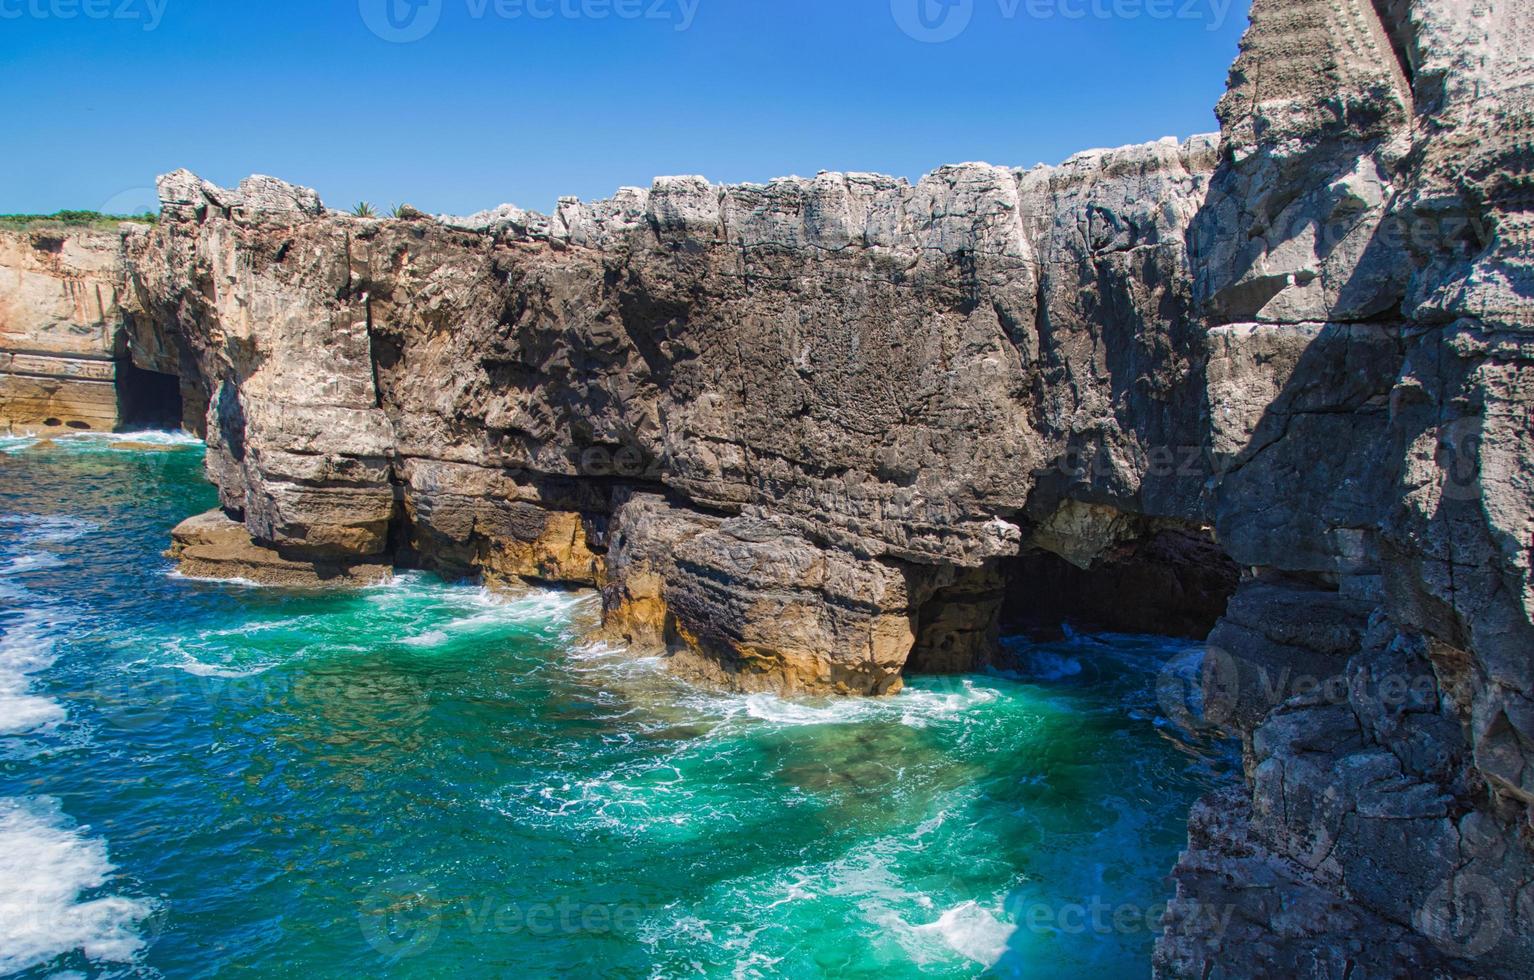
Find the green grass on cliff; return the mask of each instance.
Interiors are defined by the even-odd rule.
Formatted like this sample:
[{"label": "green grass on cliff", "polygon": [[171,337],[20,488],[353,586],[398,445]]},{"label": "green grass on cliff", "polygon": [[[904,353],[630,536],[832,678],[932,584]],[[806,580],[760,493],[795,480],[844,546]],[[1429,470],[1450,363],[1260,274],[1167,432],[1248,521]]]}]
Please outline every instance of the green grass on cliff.
[{"label": "green grass on cliff", "polygon": [[35,227],[85,227],[101,229],[109,229],[122,222],[135,222],[154,225],[159,219],[158,214],[150,212],[132,215],[107,215],[94,211],[72,210],[62,210],[51,215],[0,214],[0,228],[23,230]]}]

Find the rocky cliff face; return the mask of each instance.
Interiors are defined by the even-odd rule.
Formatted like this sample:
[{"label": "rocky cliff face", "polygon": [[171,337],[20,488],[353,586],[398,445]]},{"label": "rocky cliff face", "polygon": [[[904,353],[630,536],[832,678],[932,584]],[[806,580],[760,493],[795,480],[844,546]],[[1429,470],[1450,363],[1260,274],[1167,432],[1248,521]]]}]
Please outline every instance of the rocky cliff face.
[{"label": "rocky cliff face", "polygon": [[[1221,474],[1213,501],[1220,542],[1242,566],[1257,566],[1211,638],[1204,692],[1246,743],[1250,786],[1196,811],[1157,965],[1167,974],[1195,974],[1213,962],[1233,976],[1273,973],[1328,976],[1525,975],[1534,970],[1534,868],[1530,862],[1534,766],[1534,596],[1528,579],[1534,524],[1530,454],[1534,293],[1530,247],[1534,7],[1524,2],[1258,3],[1220,111],[1225,157],[1191,235],[1197,296],[1210,325],[1211,447]],[[1211,904],[1237,908],[1234,931],[1218,942],[1200,931],[1195,912]]]},{"label": "rocky cliff face", "polygon": [[[186,346],[207,391],[210,465],[226,504],[259,540],[293,556],[362,561],[400,554],[450,572],[606,586],[609,630],[634,642],[658,642],[740,686],[873,693],[898,690],[902,666],[923,643],[945,644],[944,660],[966,667],[985,654],[1002,593],[976,584],[1024,546],[1067,547],[1080,563],[1159,520],[1199,523],[1198,488],[1147,465],[1152,445],[1199,445],[1198,343],[1183,234],[1217,164],[1213,139],[1084,154],[1061,167],[1019,172],[975,164],[941,170],[917,184],[856,174],[721,189],[696,178],[671,178],[592,206],[569,201],[547,221],[505,209],[471,219],[376,221],[325,213],[311,194],[259,179],[228,192],[180,172],[163,180],[164,226],[131,254],[137,308]],[[1055,465],[1070,450],[1093,463],[1085,475]],[[923,616],[944,622],[923,635]]]},{"label": "rocky cliff face", "polygon": [[112,431],[118,422],[118,399],[115,381],[121,321],[118,298],[124,283],[122,234],[118,232],[39,227],[34,229],[0,230],[0,398],[0,428],[24,432],[83,430]]},{"label": "rocky cliff face", "polygon": [[[1241,736],[1248,782],[1196,810],[1156,966],[1171,976],[1527,975],[1534,967],[1534,585],[1534,462],[1530,164],[1531,8],[1524,0],[1259,0],[1220,112],[1221,135],[1082,154],[1060,166],[1017,171],[973,164],[942,169],[916,184],[858,173],[723,187],[679,177],[544,216],[505,207],[468,218],[368,220],[326,211],[314,193],[261,177],[226,191],[182,171],[161,179],[162,224],[126,244],[127,300],[141,348],[176,366],[208,437],[210,474],[249,541],[214,519],[180,530],[176,547],[200,569],[364,579],[392,560],[470,575],[601,587],[608,635],[668,652],[679,669],[738,688],[876,694],[897,691],[905,671],[969,670],[992,655],[998,620],[1049,593],[1018,588],[1042,555],[1122,584],[1168,579],[1166,629],[1192,629],[1241,573],[1191,692],[1164,678],[1167,707]],[[1219,936],[1205,929],[1210,906],[1235,912]]]},{"label": "rocky cliff face", "polygon": [[115,227],[65,224],[44,219],[24,226],[0,229],[0,431],[24,434],[58,434],[119,431],[134,425],[179,426],[189,418],[199,425],[203,414],[197,403],[184,415],[180,377],[195,385],[195,372],[180,364],[177,344],[155,325],[136,321],[125,307],[126,253],[140,247],[149,227],[139,222],[123,222]]}]

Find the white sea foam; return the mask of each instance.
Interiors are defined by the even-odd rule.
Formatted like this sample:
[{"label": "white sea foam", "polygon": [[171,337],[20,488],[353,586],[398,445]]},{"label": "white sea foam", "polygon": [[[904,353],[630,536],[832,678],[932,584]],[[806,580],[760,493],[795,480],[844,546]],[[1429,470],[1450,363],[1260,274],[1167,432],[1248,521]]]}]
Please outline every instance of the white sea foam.
[{"label": "white sea foam", "polygon": [[637,656],[622,644],[614,644],[603,641],[573,643],[567,648],[566,657],[575,673],[593,674],[617,677],[632,677],[638,675],[652,675],[666,682],[673,682],[678,688],[682,686],[664,671],[665,658],[659,655]]},{"label": "white sea foam", "polygon": [[440,646],[450,641],[451,638],[448,633],[442,630],[432,630],[422,634],[405,638],[400,642],[405,645],[420,648],[428,648]]},{"label": "white sea foam", "polygon": [[253,623],[244,628],[211,631],[195,636],[173,637],[162,643],[160,656],[129,666],[142,668],[145,664],[177,670],[198,677],[232,679],[256,676],[272,668],[278,661],[272,658],[253,661],[249,659],[249,648],[237,642],[239,638],[264,631],[277,624]]},{"label": "white sea foam", "polygon": [[153,446],[170,448],[199,447],[204,445],[203,440],[186,432],[161,430],[140,430],[129,432],[76,432],[52,437],[55,444],[74,449],[99,450],[103,449],[116,451],[115,447]]},{"label": "white sea foam", "polygon": [[259,582],[239,577],[223,578],[204,577],[185,574],[175,567],[166,569],[165,576],[170,579],[207,584],[222,585],[252,589],[276,589],[282,586]]},{"label": "white sea foam", "polygon": [[4,565],[0,567],[0,576],[6,576],[59,567],[63,564],[62,560],[55,555],[47,552],[32,552],[20,555],[6,561]]},{"label": "white sea foam", "polygon": [[927,846],[920,832],[913,835],[894,834],[871,840],[828,862],[813,863],[719,883],[698,907],[679,904],[643,923],[639,938],[653,949],[709,945],[733,957],[737,970],[786,951],[775,943],[763,949],[759,936],[780,934],[805,916],[804,903],[820,903],[826,916],[851,916],[865,923],[861,931],[875,945],[888,945],[918,967],[953,965],[959,958],[989,968],[1004,956],[1015,926],[1006,920],[1000,894],[980,900],[934,895],[913,887],[900,865]]},{"label": "white sea foam", "polygon": [[675,765],[663,762],[623,767],[592,778],[544,781],[510,786],[485,805],[524,825],[544,827],[566,825],[576,829],[600,831],[630,837],[691,835],[702,826],[722,816],[714,807],[696,807],[694,794]]},{"label": "white sea foam", "polygon": [[940,689],[912,687],[891,698],[785,698],[774,694],[718,695],[699,691],[685,698],[685,703],[706,713],[721,716],[726,720],[744,717],[783,727],[860,724],[878,720],[892,720],[911,727],[922,728],[936,722],[952,720],[966,712],[995,701],[1003,695],[995,686],[972,678],[957,678],[943,683]]},{"label": "white sea foam", "polygon": [[53,621],[43,612],[29,611],[4,623],[4,633],[0,637],[0,735],[18,735],[56,724],[66,717],[65,709],[53,700],[30,693],[30,676],[50,666],[55,661],[54,640],[48,633]]},{"label": "white sea foam", "polygon": [[791,700],[768,694],[746,696],[744,703],[745,713],[753,718],[785,726],[848,724],[864,721],[881,713],[877,704],[860,700],[818,702]]},{"label": "white sea foam", "polygon": [[73,452],[134,451],[137,446],[151,446],[168,448],[199,447],[204,445],[202,440],[188,433],[156,430],[144,430],[123,433],[96,432],[73,432],[46,436],[0,436],[0,453],[15,454],[35,447],[45,439],[53,447]]},{"label": "white sea foam", "polygon": [[113,872],[105,843],[70,827],[56,799],[33,800],[0,798],[0,973],[8,974],[44,964],[76,949],[95,961],[129,962],[144,944],[135,927],[153,911],[147,902],[116,895],[82,899],[81,893],[105,887]]},{"label": "white sea foam", "polygon": [[171,664],[173,668],[195,676],[222,679],[237,679],[257,676],[271,669],[272,664],[264,664],[239,668],[206,664],[184,654],[185,658],[181,663]]},{"label": "white sea foam", "polygon": [[936,922],[916,926],[911,930],[918,935],[936,935],[951,949],[968,959],[987,967],[995,965],[1006,952],[1008,941],[1017,927],[999,918],[997,914],[971,900],[944,911]]},{"label": "white sea foam", "polygon": [[137,430],[132,432],[109,433],[77,433],[62,437],[65,440],[92,441],[178,447],[199,447],[204,445],[203,440],[192,434],[182,431],[158,430]]},{"label": "white sea foam", "polygon": [[567,622],[574,611],[596,600],[595,593],[540,590],[523,594],[509,595],[486,589],[469,589],[459,586],[423,586],[415,580],[409,593],[395,590],[373,592],[369,597],[372,601],[390,607],[404,597],[437,599],[451,611],[464,613],[444,622],[438,621],[425,624],[427,628],[400,641],[405,645],[421,648],[431,648],[446,644],[456,635],[480,632],[506,626],[546,625],[559,626]]}]

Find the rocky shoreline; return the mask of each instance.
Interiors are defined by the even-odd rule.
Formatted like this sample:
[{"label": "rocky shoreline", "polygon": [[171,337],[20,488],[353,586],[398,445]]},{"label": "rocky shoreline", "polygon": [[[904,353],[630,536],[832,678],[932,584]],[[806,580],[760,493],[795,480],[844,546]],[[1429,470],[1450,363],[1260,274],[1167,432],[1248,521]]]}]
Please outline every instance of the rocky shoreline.
[{"label": "rocky shoreline", "polygon": [[[1204,719],[1243,738],[1248,785],[1196,810],[1155,964],[1162,976],[1524,976],[1534,965],[1534,331],[1533,11],[1514,0],[1258,0],[1220,114],[1221,134],[1082,154],[1054,168],[946,167],[918,182],[846,173],[725,187],[682,176],[541,216],[508,206],[468,218],[364,219],[326,210],[315,192],[263,177],[221,189],[183,170],[162,178],[160,225],[72,240],[63,254],[108,252],[125,363],[178,378],[185,423],[205,435],[224,513],[179,528],[175,552],[193,573],[362,582],[396,563],[485,578],[601,588],[608,635],[669,654],[687,672],[740,690],[893,694],[907,673],[967,671],[992,661],[1002,621],[1057,611],[1043,582],[1072,581],[1082,617],[1132,616],[1137,629],[1211,633],[1197,692]],[[0,348],[88,332],[109,310],[29,319],[0,306]],[[39,244],[6,233],[1,266],[32,283],[79,280],[35,269]],[[1197,911],[1212,904],[1234,908],[1233,929],[1212,937]],[[21,372],[0,361],[0,410],[13,428],[28,421],[2,397]]]}]

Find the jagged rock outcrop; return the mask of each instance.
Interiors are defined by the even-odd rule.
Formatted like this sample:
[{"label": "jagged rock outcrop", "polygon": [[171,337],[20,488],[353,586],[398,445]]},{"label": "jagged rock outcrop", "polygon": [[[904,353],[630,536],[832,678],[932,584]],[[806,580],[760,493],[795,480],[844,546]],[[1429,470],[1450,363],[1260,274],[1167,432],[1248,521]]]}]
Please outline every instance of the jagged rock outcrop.
[{"label": "jagged rock outcrop", "polygon": [[[904,672],[966,670],[986,661],[1008,601],[1048,602],[1048,591],[1015,588],[1042,553],[1126,590],[1160,562],[1175,615],[1123,604],[1146,627],[1201,629],[1240,584],[1211,637],[1198,692],[1203,719],[1241,737],[1248,782],[1197,810],[1156,964],[1168,976],[1524,976],[1534,969],[1534,584],[1534,308],[1530,119],[1534,26],[1524,0],[1259,0],[1220,112],[1221,135],[1082,154],[1059,166],[1017,171],[973,163],[941,169],[916,183],[861,173],[733,186],[674,176],[591,205],[565,198],[551,217],[506,206],[468,218],[364,219],[325,210],[314,192],[259,177],[226,191],[182,171],[162,179],[163,219],[151,234],[125,238],[126,306],[143,357],[177,367],[229,520],[205,522],[237,547],[328,570],[412,562],[446,572],[601,587],[608,636],[661,650],[694,675],[740,688],[875,694],[898,691]],[[1209,906],[1232,910],[1228,932],[1207,933]],[[184,529],[183,551],[211,545]]]},{"label": "jagged rock outcrop", "polygon": [[[1083,154],[1060,167],[1021,172],[976,164],[943,169],[917,184],[857,173],[730,188],[679,177],[590,206],[568,201],[545,223],[505,207],[470,219],[381,221],[322,212],[309,194],[253,179],[235,191],[213,188],[184,171],[162,179],[163,227],[131,254],[136,310],[184,343],[208,396],[209,466],[225,505],[262,544],[329,562],[400,556],[448,571],[623,587],[624,560],[610,553],[635,493],[661,497],[687,517],[728,522],[681,545],[660,596],[671,620],[653,637],[740,686],[875,693],[897,690],[908,655],[935,643],[953,668],[972,666],[991,649],[1001,588],[958,583],[1022,547],[1025,525],[1043,527],[1073,494],[1099,508],[1197,524],[1199,491],[1147,465],[1152,439],[1198,445],[1197,355],[1183,236],[1217,158],[1210,138]],[[1069,474],[1054,462],[1069,451],[1092,455],[1091,473]],[[746,599],[773,589],[801,590],[781,604]],[[1032,547],[1071,547],[1068,539],[1042,537]]]}]

